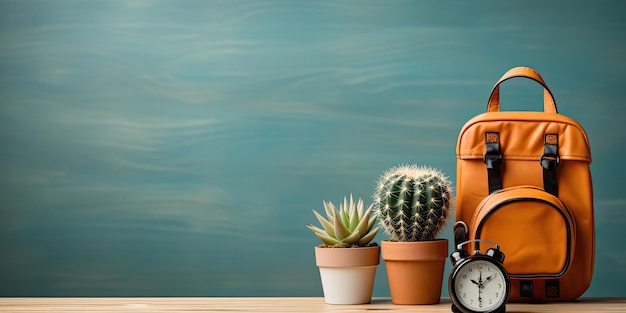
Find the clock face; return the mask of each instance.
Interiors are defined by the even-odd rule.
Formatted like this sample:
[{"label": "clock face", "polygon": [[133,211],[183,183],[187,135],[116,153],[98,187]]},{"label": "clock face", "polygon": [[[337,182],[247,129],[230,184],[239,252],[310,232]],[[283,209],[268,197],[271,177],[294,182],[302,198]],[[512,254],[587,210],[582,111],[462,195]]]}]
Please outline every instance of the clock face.
[{"label": "clock face", "polygon": [[471,260],[462,266],[458,271],[453,282],[454,286],[454,291],[459,302],[466,308],[476,312],[489,312],[499,307],[506,301],[507,293],[506,278],[500,268],[491,262],[483,260]]}]

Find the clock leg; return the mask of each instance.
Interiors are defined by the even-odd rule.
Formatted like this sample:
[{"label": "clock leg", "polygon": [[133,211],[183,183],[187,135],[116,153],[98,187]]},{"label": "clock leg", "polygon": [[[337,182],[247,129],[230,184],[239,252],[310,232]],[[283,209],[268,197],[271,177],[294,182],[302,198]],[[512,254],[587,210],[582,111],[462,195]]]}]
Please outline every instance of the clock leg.
[{"label": "clock leg", "polygon": [[451,304],[451,311],[455,313],[461,313],[463,312],[459,310],[455,305],[456,304]]},{"label": "clock leg", "polygon": [[501,309],[498,311],[494,313],[505,313],[506,311],[506,305],[503,305]]}]

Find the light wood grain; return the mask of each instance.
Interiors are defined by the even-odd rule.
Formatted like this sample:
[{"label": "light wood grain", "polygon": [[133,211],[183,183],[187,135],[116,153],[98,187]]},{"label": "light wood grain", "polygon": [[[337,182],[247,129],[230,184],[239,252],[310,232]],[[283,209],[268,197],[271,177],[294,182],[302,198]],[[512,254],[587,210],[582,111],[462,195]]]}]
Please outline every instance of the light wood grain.
[{"label": "light wood grain", "polygon": [[[369,311],[384,312],[396,311],[419,312],[450,312],[450,303],[448,299],[444,299],[441,304],[424,306],[394,305],[386,298],[375,298],[370,305],[331,305],[325,304],[323,298],[306,298],[288,297],[286,298],[0,298],[0,312],[14,312],[18,313],[33,312],[41,313],[46,312],[52,313],[63,312],[172,312],[365,312]],[[626,298],[589,298],[579,300],[575,302],[543,304],[508,304],[507,312],[525,313],[530,312],[626,312]]]}]

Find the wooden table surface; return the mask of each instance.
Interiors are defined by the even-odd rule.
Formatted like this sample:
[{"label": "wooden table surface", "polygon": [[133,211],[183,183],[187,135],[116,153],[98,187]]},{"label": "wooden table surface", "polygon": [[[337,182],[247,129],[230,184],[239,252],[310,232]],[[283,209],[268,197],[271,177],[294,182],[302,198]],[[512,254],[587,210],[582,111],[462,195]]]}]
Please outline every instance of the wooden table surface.
[{"label": "wooden table surface", "polygon": [[[260,298],[0,298],[0,312],[14,312],[18,313],[31,312],[43,313],[72,312],[188,312],[365,312],[369,311],[384,312],[396,311],[417,312],[450,312],[450,303],[448,299],[443,299],[441,304],[435,305],[392,305],[389,298],[374,298],[371,304],[363,305],[327,305],[322,298],[300,298],[296,297],[278,298],[258,297]],[[543,304],[507,304],[507,312],[529,313],[534,312],[626,312],[626,298],[584,298],[575,302]]]}]

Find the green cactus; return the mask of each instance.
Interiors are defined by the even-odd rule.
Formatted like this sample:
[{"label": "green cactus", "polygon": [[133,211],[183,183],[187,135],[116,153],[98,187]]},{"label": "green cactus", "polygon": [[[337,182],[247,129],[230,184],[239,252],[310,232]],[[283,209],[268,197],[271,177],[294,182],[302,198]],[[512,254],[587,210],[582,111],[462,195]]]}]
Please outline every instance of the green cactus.
[{"label": "green cactus", "polygon": [[390,169],[380,176],[374,195],[375,214],[386,233],[391,235],[391,241],[422,241],[433,240],[442,228],[449,214],[451,203],[451,191],[449,179],[440,171],[429,167],[412,165],[401,165]]},{"label": "green cactus", "polygon": [[363,208],[363,200],[359,198],[357,203],[354,202],[351,194],[349,203],[346,196],[338,211],[333,202],[323,202],[327,218],[325,218],[314,210],[312,211],[324,229],[321,229],[312,225],[306,225],[307,228],[313,231],[318,238],[320,238],[325,245],[336,247],[364,246],[368,246],[379,230],[380,226],[373,228],[376,219],[375,215],[370,218],[370,214],[373,208],[373,203],[364,213]]}]

